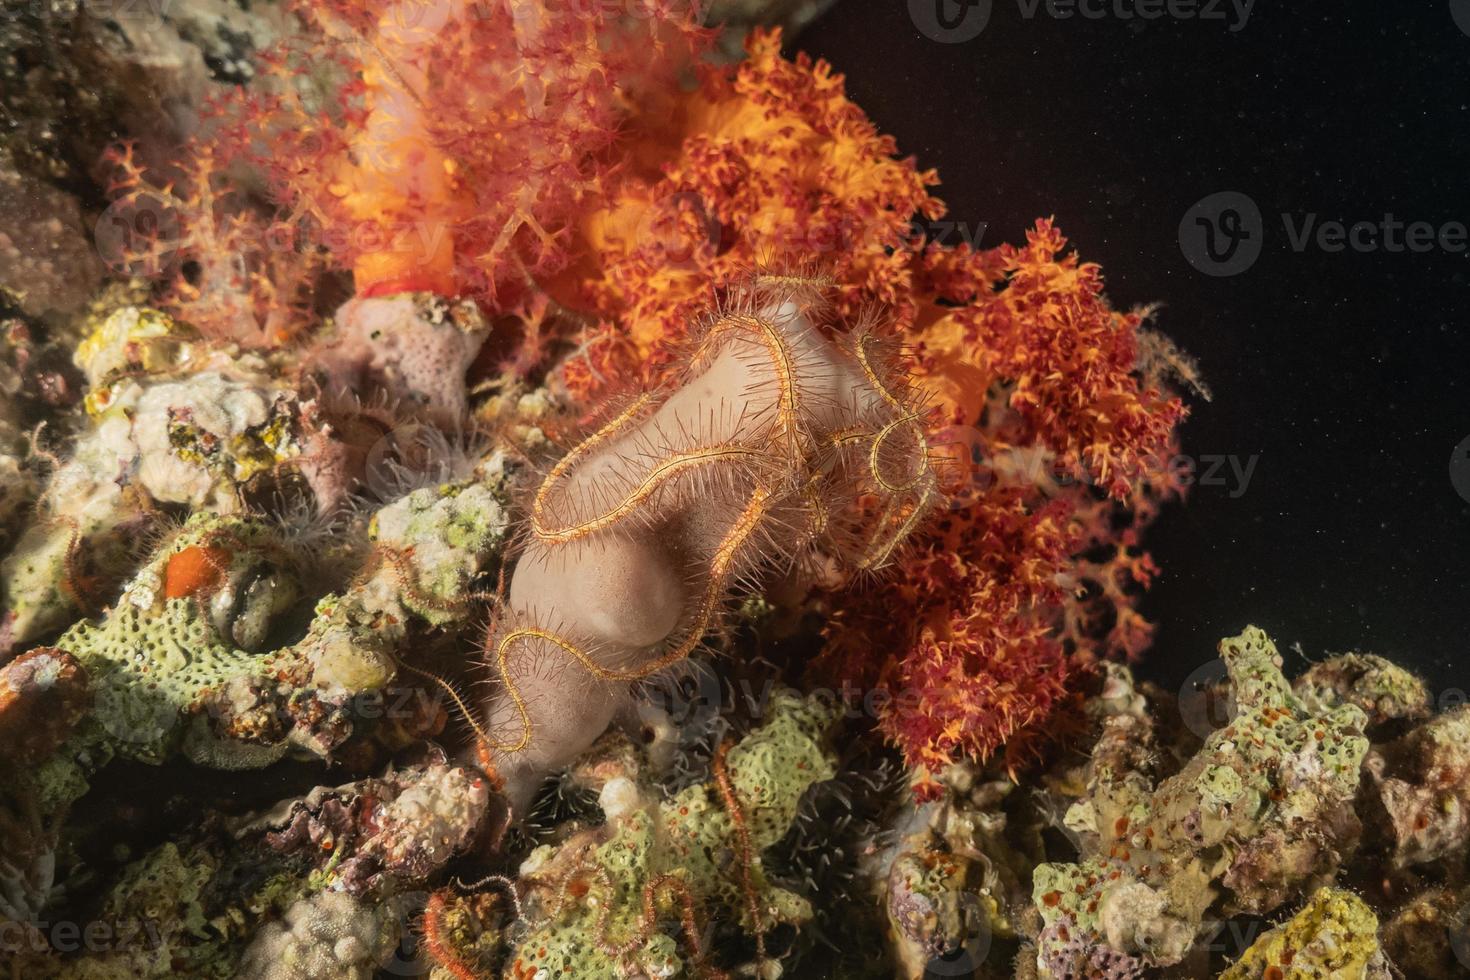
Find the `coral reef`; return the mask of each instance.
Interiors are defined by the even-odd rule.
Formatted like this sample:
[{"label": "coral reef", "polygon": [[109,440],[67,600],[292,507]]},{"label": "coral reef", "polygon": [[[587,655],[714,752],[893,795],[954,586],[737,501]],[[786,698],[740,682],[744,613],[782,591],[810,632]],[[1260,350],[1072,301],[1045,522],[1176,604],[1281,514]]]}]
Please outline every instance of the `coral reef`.
[{"label": "coral reef", "polygon": [[[0,397],[0,972],[31,978],[474,978],[799,977],[1455,977],[1468,968],[1470,707],[1438,712],[1422,679],[1367,651],[1320,659],[1289,684],[1274,643],[1254,626],[1219,645],[1227,676],[1205,692],[1229,712],[1214,730],[1191,731],[1180,705],[1125,667],[1151,640],[1135,600],[1156,572],[1140,533],[1179,488],[1167,462],[1186,410],[1176,382],[1208,397],[1193,363],[1148,326],[1151,309],[1118,310],[1050,218],[1037,221],[1021,244],[983,250],[938,241],[937,175],[899,157],[825,63],[784,55],[772,20],[799,26],[822,2],[541,4],[518,0],[296,0],[98,15],[58,1],[18,13],[0,43],[0,107],[17,122],[1,140]],[[85,132],[63,132],[62,96],[75,89]]]},{"label": "coral reef", "polygon": [[38,977],[71,980],[172,977],[332,978],[336,980],[371,980],[378,968],[394,962],[427,879],[473,840],[490,813],[491,787],[479,774],[432,760],[346,786],[318,788],[305,797],[285,801],[269,812],[238,819],[232,833],[207,832],[184,844],[166,843],[126,866],[104,899],[98,920],[112,930],[81,957],[36,956],[30,966]]},{"label": "coral reef", "polygon": [[[606,823],[533,851],[519,869],[527,888],[520,905],[527,920],[510,953],[509,976],[562,975],[611,980],[630,975],[727,975],[710,964],[702,944],[709,922],[732,922],[752,940],[752,964],[758,976],[779,976],[781,970],[763,938],[779,925],[802,926],[813,915],[809,900],[770,881],[762,869],[762,854],[787,834],[805,790],[835,772],[823,739],[835,713],[819,702],[779,695],[770,702],[760,726],[732,746],[725,743],[714,756],[712,777],[660,801],[636,769],[615,765],[602,769],[599,802]],[[687,953],[678,950],[680,936],[662,931],[660,923],[670,917],[679,923]]]},{"label": "coral reef", "polygon": [[841,78],[824,63],[782,58],[779,34],[755,32],[747,56],[734,70],[710,70],[680,115],[641,114],[631,122],[637,135],[667,150],[657,171],[629,170],[602,207],[590,209],[578,229],[595,261],[556,277],[550,288],[567,307],[594,310],[599,318],[561,369],[562,383],[584,397],[604,392],[607,380],[638,371],[658,378],[670,362],[662,346],[695,328],[710,291],[742,282],[752,268],[771,261],[814,265],[830,283],[838,318],[852,323],[875,300],[889,312],[877,330],[914,349],[913,381],[933,397],[923,421],[931,443],[952,457],[951,500],[943,518],[918,529],[897,573],[871,592],[834,594],[829,649],[815,677],[891,691],[882,713],[884,731],[913,763],[937,771],[953,760],[988,757],[1002,748],[1024,763],[1050,718],[1081,687],[1080,669],[1107,654],[1136,655],[1151,633],[1132,605],[1154,571],[1137,538],[1170,486],[1171,433],[1185,411],[1148,363],[1147,311],[1118,312],[1107,303],[1099,268],[1079,260],[1051,220],[1039,221],[1025,244],[980,251],[929,239],[923,228],[944,216],[944,204],[929,192],[938,177],[894,156],[894,146],[844,94]]},{"label": "coral reef", "polygon": [[243,485],[300,453],[295,435],[312,422],[292,390],[273,377],[264,361],[198,347],[192,329],[147,308],[124,307],[104,318],[77,348],[75,360],[90,387],[84,403],[91,420],[68,458],[53,471],[38,505],[39,519],[30,526],[0,568],[7,604],[3,629],[6,647],[15,648],[63,625],[79,612],[93,613],[105,599],[98,590],[128,569],[131,545],[157,505],[180,504],[222,513],[240,509]]},{"label": "coral reef", "polygon": [[1221,899],[1227,914],[1267,913],[1329,878],[1356,843],[1360,829],[1351,809],[1367,747],[1364,712],[1348,703],[1314,714],[1292,694],[1282,675],[1275,647],[1262,631],[1252,628],[1222,643],[1219,650],[1230,674],[1235,713],[1228,725],[1212,734],[1183,770],[1156,784],[1150,776],[1151,732],[1129,714],[1108,719],[1091,757],[1088,796],[1067,810],[1066,825],[1081,837],[1081,864],[1042,864],[1035,871],[1033,890],[1045,927],[1038,941],[1040,961],[1055,975],[1107,964],[1109,969],[1178,963],[1198,938],[1206,911]]},{"label": "coral reef", "polygon": [[1267,932],[1248,949],[1239,961],[1221,975],[1221,980],[1261,980],[1273,976],[1300,978],[1340,978],[1344,980],[1388,980],[1392,975],[1377,939],[1378,921],[1364,902],[1350,893],[1324,888],[1313,895],[1299,912],[1281,926]]}]

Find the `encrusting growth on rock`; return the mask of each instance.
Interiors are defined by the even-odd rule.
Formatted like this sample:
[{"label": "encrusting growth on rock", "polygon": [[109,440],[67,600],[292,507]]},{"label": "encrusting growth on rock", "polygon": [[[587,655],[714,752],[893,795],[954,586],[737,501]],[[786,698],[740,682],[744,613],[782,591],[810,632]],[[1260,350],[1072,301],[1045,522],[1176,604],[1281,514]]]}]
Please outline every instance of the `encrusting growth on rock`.
[{"label": "encrusting growth on rock", "polygon": [[638,396],[555,464],[533,497],[529,539],[510,584],[507,612],[489,634],[486,652],[501,684],[489,707],[489,732],[513,805],[524,804],[546,771],[566,763],[589,745],[626,701],[629,684],[681,663],[718,624],[727,599],[761,572],[782,568],[807,577],[845,575],[882,566],[941,496],[922,421],[923,409],[884,345],[866,325],[844,333],[832,329],[818,283],[795,277],[758,275],[748,288],[710,317],[685,348],[683,364],[666,387]]},{"label": "encrusting growth on rock", "polygon": [[[606,825],[579,833],[558,846],[537,848],[520,868],[528,889],[528,927],[518,938],[507,977],[573,976],[583,980],[616,980],[631,976],[727,977],[706,962],[702,944],[709,919],[733,924],[754,939],[755,961],[734,975],[773,978],[781,975],[780,963],[766,952],[764,933],[781,924],[800,926],[812,917],[811,901],[771,881],[762,867],[760,855],[788,833],[805,790],[834,773],[825,737],[835,713],[818,700],[783,696],[773,701],[762,725],[735,744],[722,747],[709,781],[692,785],[660,803],[633,771],[608,776],[599,794]],[[672,931],[660,924],[677,922],[690,957],[681,957]]]},{"label": "encrusting growth on rock", "polygon": [[1392,974],[1377,938],[1378,922],[1371,909],[1357,896],[1339,889],[1323,888],[1314,894],[1297,914],[1279,927],[1268,931],[1253,943],[1237,963],[1221,975],[1220,980],[1332,980],[1389,980]]},{"label": "encrusting growth on rock", "polygon": [[1077,864],[1043,863],[1035,869],[1032,894],[1044,925],[1036,941],[1042,975],[1067,976],[1079,971],[1126,977],[1145,967],[1177,964],[1200,938],[1207,912],[1218,900],[1227,914],[1265,914],[1331,878],[1342,859],[1355,849],[1361,828],[1351,808],[1367,748],[1365,712],[1349,702],[1312,709],[1296,697],[1282,675],[1276,647],[1263,631],[1251,626],[1239,636],[1221,641],[1220,654],[1229,672],[1236,709],[1230,724],[1210,734],[1201,750],[1179,772],[1156,784],[1147,761],[1153,756],[1154,732],[1127,713],[1108,719],[1093,753],[1088,775],[1088,797],[1067,810],[1065,826],[1079,836],[1081,859]]}]

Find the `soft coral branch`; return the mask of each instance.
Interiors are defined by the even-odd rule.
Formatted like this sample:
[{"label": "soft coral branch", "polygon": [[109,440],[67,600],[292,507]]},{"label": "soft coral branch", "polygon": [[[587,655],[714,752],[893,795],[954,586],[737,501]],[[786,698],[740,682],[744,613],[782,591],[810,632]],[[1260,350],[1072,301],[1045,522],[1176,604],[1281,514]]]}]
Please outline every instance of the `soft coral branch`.
[{"label": "soft coral branch", "polygon": [[238,199],[211,147],[201,144],[183,154],[172,175],[147,171],[136,159],[132,143],[109,148],[103,159],[111,172],[108,189],[114,200],[98,239],[114,268],[155,281],[155,303],[199,330],[207,338],[258,348],[277,347],[304,332],[311,320],[311,299],[323,266],[320,250],[300,241],[298,220],[265,218],[261,211]]},{"label": "soft coral branch", "polygon": [[614,160],[601,154],[613,145],[630,105],[666,88],[707,39],[688,5],[639,0],[625,17],[607,5],[535,4],[514,0],[401,0],[391,3],[297,5],[303,28],[286,44],[265,56],[273,84],[239,93],[220,108],[222,140],[267,173],[277,196],[313,215],[337,261],[356,272],[360,293],[422,288],[442,294],[469,294],[503,308],[513,305],[530,276],[545,274],[569,261],[566,227],[579,207],[598,191]]}]

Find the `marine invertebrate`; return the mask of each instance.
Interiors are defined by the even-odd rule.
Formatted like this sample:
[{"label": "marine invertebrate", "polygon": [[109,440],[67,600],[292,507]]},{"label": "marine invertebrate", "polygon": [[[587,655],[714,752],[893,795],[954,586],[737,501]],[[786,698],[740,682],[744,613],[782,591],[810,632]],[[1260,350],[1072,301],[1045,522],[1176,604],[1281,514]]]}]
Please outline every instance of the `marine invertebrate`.
[{"label": "marine invertebrate", "polygon": [[[156,943],[61,964],[79,976],[371,977],[417,918],[438,977],[564,969],[582,977],[731,973],[769,978],[802,965],[784,939],[820,942],[828,898],[778,842],[828,865],[851,864],[873,875],[851,904],[866,904],[872,945],[887,941],[909,976],[968,950],[978,933],[1012,950],[1021,935],[1038,938],[1042,963],[1123,972],[1171,961],[1201,928],[1201,911],[1274,909],[1325,877],[1352,841],[1350,821],[1333,824],[1348,780],[1304,748],[1207,746],[1204,762],[1162,782],[1153,731],[1127,674],[1095,662],[1136,652],[1149,628],[1131,609],[1153,570],[1135,532],[1169,488],[1156,459],[1168,446],[1180,406],[1135,313],[1116,312],[1052,223],[1040,221],[1023,246],[982,252],[927,241],[909,222],[941,215],[934,179],[869,123],[823,64],[781,57],[776,34],[755,34],[746,64],[700,70],[693,90],[670,83],[702,36],[683,2],[594,7],[490,0],[325,1],[292,6],[302,26],[268,57],[261,81],[212,108],[200,138],[173,170],[145,171],[131,150],[119,150],[116,216],[152,207],[166,220],[162,234],[126,240],[122,262],[161,276],[153,300],[97,320],[76,353],[90,385],[81,435],[42,506],[47,518],[6,569],[15,643],[64,636],[0,674],[0,730],[58,695],[57,726],[33,726],[24,779],[6,789],[0,893],[19,913],[57,902],[48,867],[94,863],[100,875],[136,854],[58,845],[57,826],[97,768],[118,757],[229,768],[265,767],[290,754],[341,762],[360,774],[396,750],[392,767],[375,777],[293,796],[265,815],[211,814],[132,863],[102,903],[110,916],[163,908],[169,927]],[[775,695],[763,726],[733,744],[717,735],[726,719],[673,732],[685,720],[644,716],[653,745],[612,737],[588,750],[639,682],[675,670],[707,639],[744,635],[749,621],[829,612],[828,649],[809,675],[885,689],[870,704],[910,765],[912,790],[888,830],[850,832],[837,845],[818,814],[794,835],[800,798],[835,769],[824,734],[836,711],[819,700]],[[1415,718],[1413,690],[1377,663],[1304,681],[1300,704],[1257,677],[1260,653],[1240,654],[1243,688],[1271,688],[1237,720],[1254,737],[1318,731],[1345,757],[1357,749],[1352,704],[1388,723]],[[471,721],[483,768],[447,764],[417,721],[376,723],[362,697],[394,679],[429,685],[463,707],[443,665],[479,646],[494,676],[482,724]],[[570,785],[598,790],[488,900],[446,865],[500,827],[499,776],[519,811],[549,768],[571,765]],[[1015,772],[1057,708],[1101,673],[1108,686],[1085,706],[1103,734],[1086,773],[1050,772],[1043,803],[1011,790],[991,755]],[[543,452],[547,436],[531,426],[616,379],[644,392],[594,419],[531,494],[521,528],[507,499],[512,445]],[[403,451],[409,430],[457,447],[469,418],[505,451],[454,453],[405,481],[389,464],[367,488],[375,503],[335,513],[355,490],[367,445]],[[1043,809],[1091,781],[1064,828],[1083,845],[1077,864],[1045,864],[1037,880],[1067,887],[1080,905],[1046,918],[1025,896],[1031,870],[1062,838],[1043,831]],[[279,477],[340,519],[329,568],[262,510]],[[71,678],[63,689],[6,703],[4,680],[40,668]],[[352,271],[356,292],[314,331],[345,278],[317,279],[324,258]],[[227,192],[253,163],[281,210],[269,215],[258,196]],[[508,538],[524,542],[506,595],[490,593]],[[519,320],[528,336],[488,384],[482,370],[502,356],[506,324]],[[781,581],[733,630],[734,603],[759,580]],[[126,548],[144,524],[171,531],[142,563]],[[301,770],[230,774],[233,793]],[[737,650],[743,681],[769,679],[772,666]],[[1169,839],[1134,845],[1118,814]],[[842,589],[896,564],[901,573],[864,591]],[[82,805],[128,800],[107,779]],[[1188,863],[1176,889],[1163,860]],[[26,427],[0,425],[8,451]]]},{"label": "marine invertebrate", "polygon": [[[760,976],[773,975],[758,937],[778,923],[802,924],[812,913],[807,900],[768,881],[761,868],[759,854],[786,834],[805,789],[834,773],[823,739],[834,713],[816,701],[783,696],[773,699],[762,725],[724,753],[711,781],[693,785],[661,803],[628,776],[613,776],[603,785],[600,801],[608,823],[554,846],[539,847],[521,866],[521,879],[529,887],[523,904],[531,924],[516,941],[510,966],[512,976],[562,972],[591,980],[615,980],[636,969],[650,975],[672,975],[685,968],[695,975],[720,975],[700,945],[703,915],[727,916],[752,938]],[[681,923],[689,953],[680,956],[674,937],[660,931],[659,923],[670,918]]]},{"label": "marine invertebrate", "polygon": [[1366,904],[1352,893],[1332,888],[1324,888],[1317,891],[1289,921],[1263,935],[1250,946],[1236,963],[1220,975],[1220,980],[1266,980],[1276,977],[1303,980],[1388,980],[1393,974],[1378,941],[1378,920]]},{"label": "marine invertebrate", "polygon": [[[98,622],[83,620],[66,632],[57,642],[89,672],[96,693],[87,740],[105,744],[124,757],[158,763],[175,751],[225,767],[261,765],[281,757],[293,715],[282,710],[290,699],[278,688],[296,667],[272,640],[277,622],[301,597],[303,570],[267,523],[247,519],[198,516],[152,558],[126,587],[113,610]],[[295,703],[299,719],[315,716],[314,696]]]},{"label": "marine invertebrate", "polygon": [[1075,701],[1079,669],[1107,655],[1138,655],[1151,633],[1132,605],[1154,572],[1137,536],[1171,486],[1164,464],[1184,409],[1140,347],[1146,310],[1117,311],[1106,301],[1099,267],[1079,260],[1051,220],[1038,221],[1023,244],[978,251],[925,237],[925,223],[943,218],[945,205],[930,192],[938,177],[894,156],[896,148],[845,95],[841,78],[824,62],[782,58],[779,33],[755,32],[739,66],[707,69],[678,114],[639,114],[629,125],[633,138],[660,148],[661,168],[630,168],[577,227],[590,257],[550,283],[551,292],[569,307],[594,310],[600,320],[557,374],[573,393],[592,394],[631,371],[657,378],[668,362],[660,346],[685,336],[711,292],[741,281],[751,267],[782,260],[820,268],[840,318],[850,318],[875,299],[890,311],[880,331],[914,350],[913,381],[931,394],[935,411],[924,420],[931,441],[957,463],[947,513],[915,536],[899,573],[869,592],[833,595],[829,648],[813,677],[889,689],[881,726],[910,762],[936,773],[953,760],[987,758],[1005,745],[1014,766],[1028,761],[1054,712]]},{"label": "marine invertebrate", "polygon": [[380,968],[390,963],[401,941],[402,925],[413,903],[410,897],[395,897],[368,901],[344,891],[322,891],[296,901],[287,911],[281,921],[264,925],[241,960],[236,976],[246,980],[306,980],[313,977],[328,980],[370,980]]},{"label": "marine invertebrate", "polygon": [[467,848],[492,810],[492,789],[486,777],[473,770],[444,763],[441,754],[422,763],[338,787],[319,787],[303,797],[286,800],[238,828],[238,837],[258,841],[278,854],[305,856],[321,873],[322,883],[358,897],[389,893],[405,884],[424,881],[453,855]]},{"label": "marine invertebrate", "polygon": [[[821,329],[826,311],[812,283],[758,275],[753,289],[705,319],[704,329],[687,349],[687,363],[668,387],[637,398],[556,463],[532,499],[531,536],[511,579],[507,612],[487,639],[487,655],[502,684],[489,705],[487,730],[513,803],[523,804],[547,770],[567,762],[592,743],[625,699],[629,684],[682,662],[719,623],[721,609],[740,581],[771,567],[792,566],[818,555],[855,571],[880,567],[940,499],[916,398],[871,332],[864,329],[827,339]],[[873,513],[860,504],[863,493],[883,501]]]},{"label": "marine invertebrate", "polygon": [[381,508],[368,524],[369,563],[355,583],[319,598],[302,637],[282,633],[282,628],[309,598],[310,555],[294,551],[276,525],[257,518],[198,514],[164,544],[127,584],[114,608],[98,621],[81,620],[60,638],[61,648],[88,672],[94,694],[82,727],[63,752],[46,761],[52,790],[44,809],[54,813],[84,791],[86,775],[115,756],[156,764],[179,752],[198,764],[221,768],[256,768],[276,761],[290,751],[327,758],[355,732],[374,729],[377,719],[363,710],[363,696],[382,691],[402,667],[410,637],[462,621],[470,614],[480,578],[496,559],[507,529],[504,458],[497,455],[484,460],[476,478],[415,491]]},{"label": "marine invertebrate", "polygon": [[316,338],[305,358],[304,369],[320,376],[322,389],[337,399],[349,399],[364,391],[378,392],[403,418],[421,417],[451,433],[466,426],[468,411],[464,378],[490,329],[473,301],[451,303],[432,293],[401,293],[386,296],[353,298],[336,311],[331,329]]},{"label": "marine invertebrate", "polygon": [[1265,914],[1331,878],[1341,860],[1355,849],[1360,829],[1351,809],[1368,743],[1362,735],[1367,716],[1353,704],[1340,704],[1315,713],[1294,696],[1282,676],[1274,644],[1252,626],[1219,646],[1230,676],[1236,710],[1229,724],[1209,735],[1200,751],[1178,772],[1155,785],[1148,771],[1150,733],[1123,715],[1110,719],[1092,756],[1087,797],[1068,810],[1065,824],[1080,836],[1081,862],[1041,864],[1035,869],[1033,895],[1044,925],[1038,939],[1037,961],[1045,976],[1102,968],[1125,971],[1180,962],[1197,939],[1205,913],[1219,901],[1227,914]]},{"label": "marine invertebrate", "polygon": [[[320,238],[338,264],[354,271],[362,297],[417,291],[499,298],[496,305],[509,309],[532,276],[557,268],[571,258],[564,229],[578,205],[596,194],[608,163],[598,153],[611,145],[630,106],[658,100],[704,39],[687,5],[638,0],[625,12],[599,4],[588,7],[452,0],[295,4],[296,30],[260,58],[262,76],[280,83],[257,85],[217,104],[212,142],[226,158],[245,159],[265,172],[286,212],[282,220]],[[322,87],[323,75],[353,82]]]},{"label": "marine invertebrate", "polygon": [[38,506],[39,514],[0,567],[6,598],[4,645],[16,647],[65,624],[77,612],[94,612],[101,599],[91,579],[113,580],[129,572],[137,532],[149,522],[155,504],[170,503],[226,513],[242,510],[242,486],[299,456],[298,436],[313,425],[312,413],[261,359],[202,346],[193,330],[156,310],[127,306],[109,314],[77,348],[75,358],[90,386],[85,402],[91,426],[80,435],[69,457],[52,473]]},{"label": "marine invertebrate", "polygon": [[214,342],[235,343],[249,349],[278,348],[301,336],[313,324],[312,296],[325,266],[322,252],[290,226],[273,222],[237,194],[213,145],[196,141],[180,152],[170,169],[153,171],[139,160],[135,143],[110,146],[102,162],[112,170],[107,191],[112,200],[98,233],[98,247],[114,272],[139,277],[151,283],[150,301]]}]

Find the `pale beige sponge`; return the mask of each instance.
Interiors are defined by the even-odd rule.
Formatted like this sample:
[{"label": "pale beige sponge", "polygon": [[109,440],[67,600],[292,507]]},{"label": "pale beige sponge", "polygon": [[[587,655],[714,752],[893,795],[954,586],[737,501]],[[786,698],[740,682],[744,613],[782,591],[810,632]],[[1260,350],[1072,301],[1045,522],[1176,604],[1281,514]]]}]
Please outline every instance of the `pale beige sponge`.
[{"label": "pale beige sponge", "polygon": [[486,737],[513,806],[525,806],[545,775],[577,757],[608,727],[638,681],[676,667],[719,627],[730,598],[772,571],[865,570],[880,567],[941,497],[925,433],[923,413],[891,350],[866,326],[851,331],[833,322],[817,287],[808,280],[769,276],[758,280],[694,331],[672,383],[633,399],[559,461],[542,482],[532,502],[531,533],[512,577],[504,613],[489,632],[486,653],[499,681],[487,705]]}]

